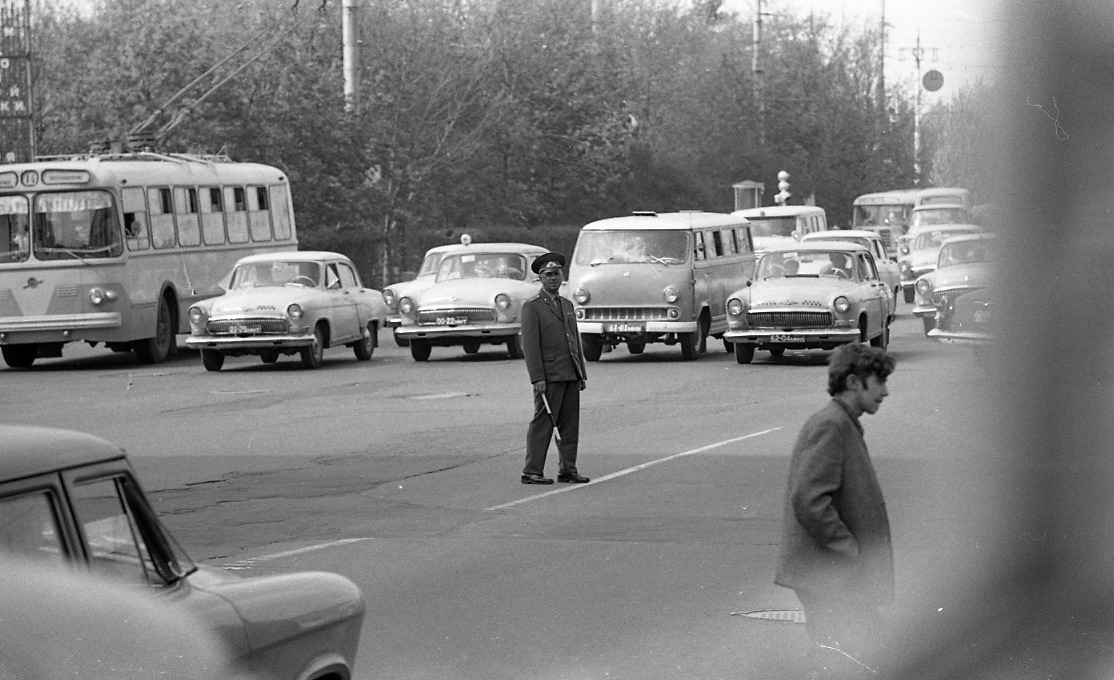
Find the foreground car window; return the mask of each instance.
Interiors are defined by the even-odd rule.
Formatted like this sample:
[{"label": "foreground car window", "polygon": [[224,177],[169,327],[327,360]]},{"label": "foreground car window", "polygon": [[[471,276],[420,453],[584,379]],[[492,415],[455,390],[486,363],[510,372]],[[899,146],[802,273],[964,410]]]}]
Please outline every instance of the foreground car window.
[{"label": "foreground car window", "polygon": [[0,554],[34,559],[61,562],[65,556],[60,540],[60,534],[51,499],[45,491],[0,499]]}]

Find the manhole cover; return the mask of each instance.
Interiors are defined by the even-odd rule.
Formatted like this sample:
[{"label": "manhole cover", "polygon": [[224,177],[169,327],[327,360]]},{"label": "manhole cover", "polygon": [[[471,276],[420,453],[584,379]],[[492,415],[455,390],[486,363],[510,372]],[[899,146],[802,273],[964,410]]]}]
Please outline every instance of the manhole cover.
[{"label": "manhole cover", "polygon": [[739,615],[749,618],[765,620],[787,622],[801,624],[805,623],[806,619],[803,610],[759,610],[747,612],[736,612],[731,615]]}]

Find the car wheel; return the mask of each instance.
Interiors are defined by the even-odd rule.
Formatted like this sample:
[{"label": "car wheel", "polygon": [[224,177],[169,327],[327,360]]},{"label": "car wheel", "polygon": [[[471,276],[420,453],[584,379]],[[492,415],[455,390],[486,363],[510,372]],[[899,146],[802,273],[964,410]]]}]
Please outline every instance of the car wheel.
[{"label": "car wheel", "polygon": [[702,350],[706,345],[706,340],[704,324],[702,319],[697,322],[697,330],[691,333],[682,333],[679,337],[682,351],[682,355],[685,360],[694,360],[698,358]]},{"label": "car wheel", "polygon": [[409,339],[402,337],[400,337],[397,333],[393,333],[394,338],[395,342],[398,347],[408,347],[410,343]]},{"label": "car wheel", "polygon": [[221,370],[225,360],[225,355],[221,352],[216,350],[203,349],[200,351],[203,364],[207,371],[217,372]]},{"label": "car wheel", "polygon": [[304,367],[311,369],[317,368],[321,366],[323,362],[323,354],[325,346],[325,335],[322,327],[319,325],[314,328],[313,340],[311,345],[300,350],[301,360]]},{"label": "car wheel", "polygon": [[471,355],[477,354],[481,346],[480,342],[476,341],[468,341],[463,344],[463,348],[465,353]]},{"label": "car wheel", "polygon": [[375,329],[374,324],[369,323],[365,330],[366,334],[356,343],[353,346],[354,353],[357,360],[362,361],[367,361],[371,359],[376,344],[375,339]]},{"label": "car wheel", "polygon": [[587,361],[598,361],[602,355],[603,345],[601,336],[597,334],[581,334],[581,339],[584,356]]},{"label": "car wheel", "polygon": [[512,359],[522,359],[524,356],[521,334],[516,334],[507,340],[508,355]]},{"label": "car wheel", "polygon": [[738,364],[749,364],[752,362],[755,350],[754,345],[739,342],[734,344],[734,352],[736,360]]},{"label": "car wheel", "polygon": [[893,297],[894,301],[894,305],[896,311],[899,301],[902,296],[902,290],[901,286],[895,286]]},{"label": "car wheel", "polygon": [[888,325],[883,327],[883,328],[881,333],[870,341],[870,345],[885,350],[888,346],[889,341],[890,329]]},{"label": "car wheel", "polygon": [[272,364],[277,362],[279,358],[279,351],[265,351],[260,354],[261,361],[266,364]]},{"label": "car wheel", "polygon": [[927,316],[922,318],[924,329],[924,333],[927,335],[928,332],[934,329],[936,324],[935,317]]},{"label": "car wheel", "polygon": [[784,355],[786,351],[784,347],[774,347],[769,350],[771,355],[775,359],[781,359]]},{"label": "car wheel", "polygon": [[415,361],[422,362],[426,361],[429,359],[431,352],[431,347],[427,341],[414,339],[409,341],[409,346],[412,357]]},{"label": "car wheel", "polygon": [[159,301],[154,337],[136,341],[133,348],[142,363],[151,364],[163,363],[176,349],[176,322],[166,298],[162,297]]},{"label": "car wheel", "polygon": [[645,347],[645,342],[630,342],[628,341],[627,345],[629,353],[633,355],[638,355],[643,354]]},{"label": "car wheel", "polygon": [[38,346],[34,344],[20,344],[16,345],[5,345],[0,350],[7,365],[12,368],[27,368],[31,367],[38,354]]}]

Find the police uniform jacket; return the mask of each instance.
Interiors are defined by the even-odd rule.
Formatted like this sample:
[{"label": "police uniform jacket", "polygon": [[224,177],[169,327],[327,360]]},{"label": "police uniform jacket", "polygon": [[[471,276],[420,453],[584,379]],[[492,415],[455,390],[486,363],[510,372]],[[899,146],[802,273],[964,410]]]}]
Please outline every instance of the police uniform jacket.
[{"label": "police uniform jacket", "polygon": [[850,598],[865,604],[884,605],[891,603],[894,595],[894,571],[890,530],[885,504],[876,473],[867,451],[860,424],[839,401],[832,399],[826,406],[808,419],[800,432],[792,454],[785,502],[780,556],[775,581],[781,585],[838,598]]},{"label": "police uniform jacket", "polygon": [[531,383],[541,381],[552,382],[586,380],[586,374],[584,358],[571,301],[542,291],[524,303],[522,310],[522,331],[523,352]]}]

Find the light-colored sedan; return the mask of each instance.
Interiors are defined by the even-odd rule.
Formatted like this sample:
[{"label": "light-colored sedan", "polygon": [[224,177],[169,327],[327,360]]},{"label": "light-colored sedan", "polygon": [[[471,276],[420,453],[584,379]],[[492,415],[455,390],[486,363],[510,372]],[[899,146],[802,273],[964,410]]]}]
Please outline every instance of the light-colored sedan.
[{"label": "light-colored sedan", "polygon": [[274,363],[282,355],[299,354],[304,367],[315,368],[322,364],[324,351],[327,347],[348,346],[359,361],[369,360],[378,344],[378,330],[386,323],[386,307],[381,292],[364,287],[354,264],[344,255],[323,250],[254,255],[242,258],[234,267],[227,293],[191,306],[188,312],[192,334],[186,341],[187,346],[200,349],[205,369],[219,372],[226,356],[259,355],[264,363]]},{"label": "light-colored sedan", "polygon": [[881,348],[888,346],[890,325],[893,319],[893,294],[880,278],[872,254],[860,244],[834,241],[801,242],[796,248],[771,251],[759,260],[754,278],[748,286],[730,295],[727,302],[728,329],[723,338],[733,344],[737,363],[750,364],[757,349],[768,351],[777,359],[788,349],[832,349],[845,343],[866,342]]},{"label": "light-colored sedan", "polygon": [[[194,620],[219,640],[220,648],[246,677],[299,680],[348,680],[352,675],[366,605],[359,588],[346,577],[326,572],[303,572],[250,578],[194,563],[158,519],[122,449],[94,436],[52,428],[0,425],[0,562],[33,564],[44,573],[64,568],[119,585],[149,600],[167,620]],[[113,677],[195,677],[172,666],[150,665],[145,676],[124,674],[121,667]],[[104,661],[121,660],[127,656],[105,649]],[[167,645],[165,654],[181,654],[189,646]],[[85,667],[75,677],[102,677]],[[14,603],[5,599],[5,615],[15,615]],[[153,614],[136,610],[136,624]],[[104,631],[90,631],[91,639],[103,639]],[[127,626],[116,624],[118,634],[127,634]],[[191,666],[201,669],[204,659],[197,658]],[[86,648],[73,641],[70,652]],[[157,658],[155,652],[131,661]],[[74,607],[89,604],[75,598]],[[7,636],[0,649],[12,641]]]},{"label": "light-colored sedan", "polygon": [[[915,284],[915,300],[914,315],[922,319],[926,336],[935,328],[941,315],[949,317],[954,314],[953,304],[960,296],[992,287],[997,254],[997,241],[993,234],[979,234],[948,239],[941,245],[935,270],[919,277]],[[969,297],[967,304],[974,299]]]},{"label": "light-colored sedan", "polygon": [[922,226],[911,230],[902,240],[899,246],[898,264],[901,275],[904,298],[907,303],[914,303],[915,294],[914,285],[919,277],[935,269],[940,246],[948,238],[983,232],[980,226],[972,224],[949,224],[943,225]]},{"label": "light-colored sedan", "polygon": [[454,247],[445,253],[433,285],[420,292],[400,298],[398,304],[403,324],[395,330],[396,336],[408,343],[414,361],[427,361],[434,346],[461,346],[467,354],[475,354],[483,344],[506,345],[510,358],[522,358],[521,329],[521,306],[540,291],[540,279],[530,270],[533,260],[548,251],[543,247],[518,243],[473,244]]},{"label": "light-colored sedan", "polygon": [[[416,295],[434,284],[440,263],[446,252],[457,247],[456,243],[434,247],[427,250],[417,274],[413,279],[390,284],[384,288],[383,293],[384,301],[387,307],[386,327],[394,329],[401,325],[401,315],[398,310],[398,301],[403,297]],[[407,341],[395,334],[395,341],[398,346],[403,347],[407,345]],[[463,235],[461,241],[464,246],[472,243],[469,235]]]},{"label": "light-colored sedan", "polygon": [[901,275],[897,261],[888,255],[884,241],[878,233],[870,230],[834,230],[822,232],[816,232],[804,235],[801,241],[841,241],[855,243],[863,246],[871,252],[878,270],[879,278],[886,283],[888,290],[892,291],[896,310],[896,304],[902,293]]}]

